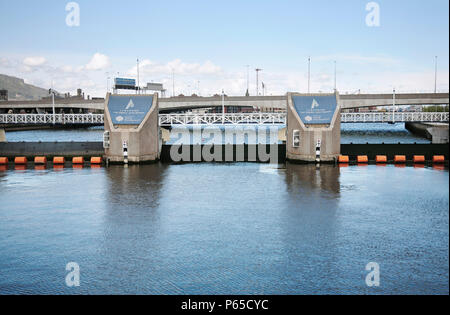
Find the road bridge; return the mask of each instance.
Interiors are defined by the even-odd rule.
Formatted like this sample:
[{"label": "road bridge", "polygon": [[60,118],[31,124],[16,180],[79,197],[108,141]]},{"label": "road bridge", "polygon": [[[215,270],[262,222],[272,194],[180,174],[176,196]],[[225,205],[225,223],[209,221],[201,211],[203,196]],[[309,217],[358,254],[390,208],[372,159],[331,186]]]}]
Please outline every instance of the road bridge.
[{"label": "road bridge", "polygon": [[[262,112],[283,111],[287,109],[287,95],[281,96],[232,96],[223,98],[225,107],[248,107]],[[210,108],[222,106],[222,96],[216,96],[214,97],[183,97],[159,98],[159,104],[160,112],[188,111],[194,109]],[[341,109],[349,109],[380,106],[390,106],[394,104],[393,94],[344,94],[340,96]],[[408,94],[395,94],[395,106],[422,105],[449,105],[449,93],[410,93]],[[104,100],[80,100],[58,99],[54,103],[58,113],[59,109],[78,111],[76,110],[93,111],[100,112],[104,110]],[[4,101],[0,102],[0,111],[5,113],[11,110],[30,110],[52,112],[52,103],[48,100],[43,101]]]}]

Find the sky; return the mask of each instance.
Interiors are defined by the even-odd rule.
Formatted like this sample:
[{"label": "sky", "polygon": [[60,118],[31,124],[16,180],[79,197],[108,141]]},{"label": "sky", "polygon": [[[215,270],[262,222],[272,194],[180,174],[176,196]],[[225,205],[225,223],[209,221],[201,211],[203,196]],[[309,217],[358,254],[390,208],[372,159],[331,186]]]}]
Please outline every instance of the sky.
[{"label": "sky", "polygon": [[395,88],[398,93],[405,92],[434,91],[435,79],[435,56],[438,56],[437,91],[449,91],[449,2],[445,0],[385,0],[373,1],[351,0],[226,0],[167,0],[163,1],[143,0],[114,1],[108,0],[76,0],[80,15],[69,0],[11,1],[0,0],[0,73],[23,78],[25,82],[46,88],[53,87],[60,92],[75,92],[79,86],[89,96],[104,97],[113,77],[137,78],[136,60],[140,60],[140,83],[153,82],[164,83],[168,96],[181,94],[188,95],[195,93],[205,96],[221,93],[222,88],[227,95],[244,95],[247,88],[247,68],[249,75],[249,93],[256,95],[256,68],[264,69],[259,74],[260,92],[264,81],[266,95],[281,95],[287,92],[308,92],[308,58],[311,58],[310,92],[333,92],[336,66],[336,87],[340,93],[374,92],[390,92]]}]

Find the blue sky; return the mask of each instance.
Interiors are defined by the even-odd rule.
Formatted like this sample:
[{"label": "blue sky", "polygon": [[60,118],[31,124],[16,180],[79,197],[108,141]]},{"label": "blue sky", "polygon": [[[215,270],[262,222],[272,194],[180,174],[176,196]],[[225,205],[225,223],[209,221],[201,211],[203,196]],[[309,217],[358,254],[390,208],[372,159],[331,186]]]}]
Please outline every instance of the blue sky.
[{"label": "blue sky", "polygon": [[264,68],[260,78],[267,84],[267,94],[281,94],[291,90],[305,92],[307,83],[307,57],[312,57],[312,91],[328,91],[333,89],[335,59],[338,67],[338,88],[341,92],[368,91],[386,91],[395,88],[402,91],[434,90],[434,55],[439,56],[439,90],[448,90],[449,60],[449,5],[447,0],[414,1],[400,0],[376,1],[380,7],[380,27],[366,26],[366,4],[371,1],[351,0],[318,0],[314,1],[286,0],[170,1],[120,1],[80,0],[80,27],[66,26],[66,4],[70,1],[54,0],[31,1],[27,0],[0,1],[0,35],[5,39],[0,46],[0,73],[22,77],[28,82],[47,87],[53,81],[54,87],[62,91],[74,91],[79,86],[93,95],[101,96],[106,92],[107,77],[119,72],[120,76],[133,77],[136,70],[135,62],[138,56],[141,61],[142,82],[150,81],[163,82],[172,94],[171,69],[175,70],[176,94],[198,93],[198,86],[202,95],[215,94],[223,88],[230,94],[244,94],[247,84],[246,65],[250,65],[250,92],[255,94],[255,67]]}]

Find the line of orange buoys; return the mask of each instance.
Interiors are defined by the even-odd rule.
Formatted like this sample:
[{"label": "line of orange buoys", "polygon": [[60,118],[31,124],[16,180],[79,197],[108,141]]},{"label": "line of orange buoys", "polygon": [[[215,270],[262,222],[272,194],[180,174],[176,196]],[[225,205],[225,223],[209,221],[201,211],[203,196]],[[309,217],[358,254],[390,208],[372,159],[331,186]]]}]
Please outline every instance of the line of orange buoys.
[{"label": "line of orange buoys", "polygon": [[[34,166],[36,170],[45,170],[49,163],[46,156],[38,156],[34,158]],[[27,170],[28,159],[25,157],[15,157],[14,162],[13,160],[15,170]],[[64,169],[67,160],[63,157],[54,157],[52,163],[54,169]],[[72,167],[78,169],[85,167],[85,161],[84,157],[73,157],[71,163],[72,161]],[[101,168],[103,163],[103,157],[91,157],[89,164],[91,168]],[[9,159],[6,157],[0,157],[0,171],[4,171],[8,169],[9,163]]]},{"label": "line of orange buoys", "polygon": [[[403,168],[401,167],[406,167],[407,160],[405,155],[395,155],[393,161],[389,161],[386,155],[376,155],[374,163],[379,166],[385,166],[390,162],[394,163],[396,167]],[[445,156],[441,155],[437,155],[432,158],[433,167],[437,169],[445,169]],[[427,161],[424,155],[414,155],[412,161],[415,168],[424,168]],[[359,165],[369,165],[369,159],[367,155],[358,155],[353,162]],[[349,166],[351,162],[350,157],[346,155],[341,155],[338,159],[339,165],[343,167]]]}]

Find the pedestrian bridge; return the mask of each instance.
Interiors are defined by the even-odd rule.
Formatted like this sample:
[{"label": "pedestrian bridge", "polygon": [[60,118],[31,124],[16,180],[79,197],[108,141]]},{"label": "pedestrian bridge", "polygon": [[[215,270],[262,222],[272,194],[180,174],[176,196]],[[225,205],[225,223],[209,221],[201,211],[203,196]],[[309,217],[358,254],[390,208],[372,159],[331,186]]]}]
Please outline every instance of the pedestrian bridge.
[{"label": "pedestrian bridge", "polygon": [[[231,114],[159,114],[159,126],[168,127],[182,125],[286,125],[286,113],[247,113]],[[104,124],[104,114],[99,114],[0,114],[0,125],[78,125],[95,126]],[[416,122],[429,122],[449,123],[449,112],[440,113],[418,112],[371,112],[369,113],[341,113],[341,123],[393,123]]]}]

